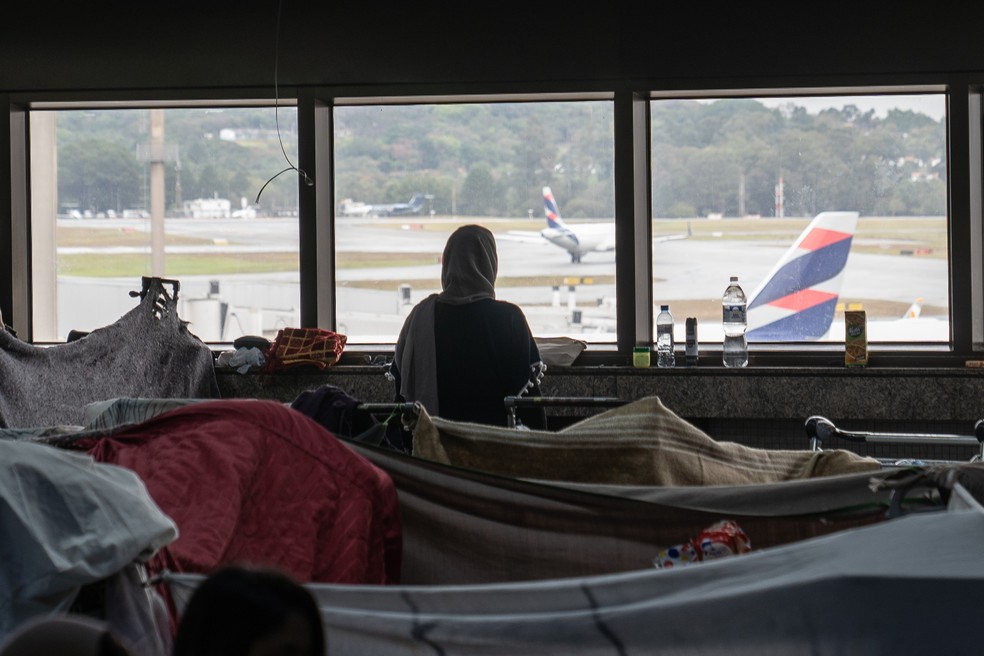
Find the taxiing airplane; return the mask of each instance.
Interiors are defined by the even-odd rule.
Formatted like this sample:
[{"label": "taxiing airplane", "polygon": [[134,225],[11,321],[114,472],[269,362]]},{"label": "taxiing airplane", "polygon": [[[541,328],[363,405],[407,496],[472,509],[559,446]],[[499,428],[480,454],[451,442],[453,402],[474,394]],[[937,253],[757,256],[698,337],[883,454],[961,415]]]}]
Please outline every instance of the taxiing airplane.
[{"label": "taxiing airplane", "polygon": [[[593,252],[606,252],[613,251],[615,247],[615,221],[584,223],[568,225],[562,219],[550,187],[544,187],[542,189],[547,227],[537,234],[545,240],[568,251],[572,263],[579,263],[585,254]],[[684,234],[654,237],[654,243],[688,238],[691,234],[688,223],[688,232]],[[510,231],[511,235],[520,237],[536,235],[537,233],[518,231]]]},{"label": "taxiing airplane", "polygon": [[577,224],[574,229],[567,225],[561,218],[558,206],[549,186],[542,189],[547,227],[540,232],[541,236],[548,241],[568,251],[572,263],[579,263],[583,255],[590,252],[605,252],[615,250],[615,221],[607,222]]}]

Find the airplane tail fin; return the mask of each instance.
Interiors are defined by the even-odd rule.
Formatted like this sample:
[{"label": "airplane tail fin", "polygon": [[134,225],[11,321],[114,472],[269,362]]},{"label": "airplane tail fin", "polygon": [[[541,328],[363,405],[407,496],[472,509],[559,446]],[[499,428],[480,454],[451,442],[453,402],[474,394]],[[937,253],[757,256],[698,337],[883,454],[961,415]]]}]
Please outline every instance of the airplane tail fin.
[{"label": "airplane tail fin", "polygon": [[544,202],[544,208],[547,224],[549,228],[560,229],[566,228],[566,224],[562,220],[560,215],[558,206],[554,198],[550,187],[546,186],[542,190]]},{"label": "airplane tail fin", "polygon": [[858,212],[822,212],[816,216],[750,297],[748,308],[749,329],[747,334],[750,341],[810,341],[822,338],[830,328],[840,292],[840,288],[858,217]]}]

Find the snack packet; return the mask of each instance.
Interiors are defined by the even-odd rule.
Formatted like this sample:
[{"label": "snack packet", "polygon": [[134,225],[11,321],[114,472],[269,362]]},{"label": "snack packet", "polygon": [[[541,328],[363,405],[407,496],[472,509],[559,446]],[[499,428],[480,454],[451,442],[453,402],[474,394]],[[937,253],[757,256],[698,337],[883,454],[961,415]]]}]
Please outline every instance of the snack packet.
[{"label": "snack packet", "polygon": [[686,542],[658,552],[653,564],[658,568],[665,569],[690,565],[699,562],[699,555],[694,545],[690,542]]},{"label": "snack packet", "polygon": [[722,520],[706,528],[693,540],[659,551],[653,562],[657,568],[668,569],[690,565],[707,560],[746,553],[751,550],[751,543],[748,537],[738,524],[732,520]]},{"label": "snack packet", "polygon": [[701,560],[706,560],[745,553],[751,550],[751,546],[749,538],[736,522],[728,519],[717,523],[703,530],[696,539],[697,546],[701,556]]}]

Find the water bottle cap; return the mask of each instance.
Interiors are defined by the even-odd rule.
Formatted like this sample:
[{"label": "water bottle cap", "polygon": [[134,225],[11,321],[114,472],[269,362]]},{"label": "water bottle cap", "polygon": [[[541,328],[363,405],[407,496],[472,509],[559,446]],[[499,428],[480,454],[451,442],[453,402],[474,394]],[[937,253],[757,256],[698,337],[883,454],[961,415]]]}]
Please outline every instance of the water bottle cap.
[{"label": "water bottle cap", "polygon": [[668,311],[669,306],[666,304],[664,304],[659,307],[661,307],[661,311]]},{"label": "water bottle cap", "polygon": [[730,279],[731,282],[737,282],[738,278],[737,276],[731,276]]}]

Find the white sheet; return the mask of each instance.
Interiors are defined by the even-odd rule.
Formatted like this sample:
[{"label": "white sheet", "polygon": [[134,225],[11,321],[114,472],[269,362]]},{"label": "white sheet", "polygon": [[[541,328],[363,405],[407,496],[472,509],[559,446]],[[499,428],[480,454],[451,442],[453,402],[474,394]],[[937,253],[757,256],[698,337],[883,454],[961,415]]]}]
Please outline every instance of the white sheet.
[{"label": "white sheet", "polygon": [[97,463],[87,455],[64,451],[46,445],[0,439],[0,611],[0,639],[24,620],[39,614],[67,610],[81,586],[110,577],[133,563],[143,562],[177,537],[177,526],[156,506],[137,474],[125,468]]}]

